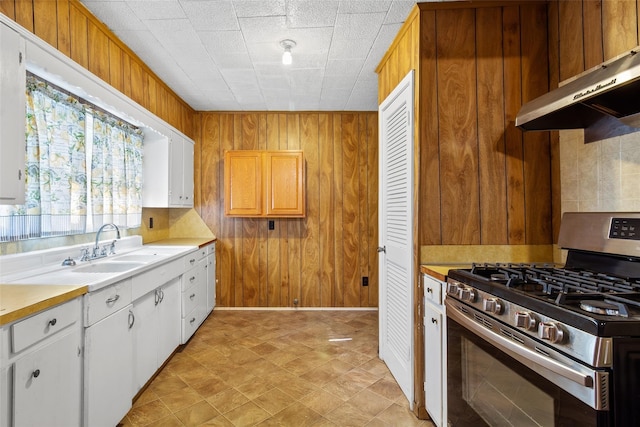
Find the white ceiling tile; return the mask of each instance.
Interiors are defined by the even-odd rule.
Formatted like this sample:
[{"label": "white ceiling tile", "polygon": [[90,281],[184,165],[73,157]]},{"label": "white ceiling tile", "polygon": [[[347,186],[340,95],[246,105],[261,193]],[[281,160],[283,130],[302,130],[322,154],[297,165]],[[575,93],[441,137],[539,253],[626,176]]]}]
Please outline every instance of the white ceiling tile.
[{"label": "white ceiling tile", "polygon": [[386,12],[389,8],[391,4],[391,1],[379,0],[341,0],[339,6],[338,13],[343,14],[347,14],[351,13],[355,14],[359,13],[378,12]]},{"label": "white ceiling tile", "polygon": [[220,1],[216,2],[206,1],[187,1],[182,3],[182,7],[186,15],[191,22],[196,31],[227,31],[239,29],[238,21],[231,1]]},{"label": "white ceiling tile", "polygon": [[338,14],[334,34],[334,38],[339,39],[353,39],[351,38],[365,39],[373,41],[376,37],[384,20],[385,14],[383,13],[367,13],[365,14]]},{"label": "white ceiling tile", "polygon": [[285,16],[285,0],[234,0],[233,2],[236,14],[239,18],[248,17]]},{"label": "white ceiling tile", "polygon": [[384,23],[386,24],[399,23],[403,23],[406,19],[411,11],[416,2],[411,0],[394,0],[385,18]]},{"label": "white ceiling tile", "polygon": [[133,12],[141,20],[182,18],[186,17],[180,3],[176,0],[169,0],[167,1],[128,1],[129,6]]},{"label": "white ceiling tile", "polygon": [[198,33],[200,39],[209,52],[246,52],[245,42],[242,33],[239,31],[203,31]]},{"label": "white ceiling tile", "polygon": [[272,40],[277,43],[280,40],[287,38],[288,32],[286,25],[286,20],[284,16],[274,16],[270,17],[239,18],[239,22],[241,30],[247,43],[265,42],[265,40]]},{"label": "white ceiling tile", "polygon": [[114,32],[118,30],[139,30],[143,25],[141,21],[133,12],[127,3],[119,1],[118,2],[106,1],[98,1],[91,3],[91,9],[96,16],[99,16],[101,21]]},{"label": "white ceiling tile", "polygon": [[339,1],[295,0],[291,0],[287,2],[287,23],[289,28],[306,28],[331,27],[335,24]]}]

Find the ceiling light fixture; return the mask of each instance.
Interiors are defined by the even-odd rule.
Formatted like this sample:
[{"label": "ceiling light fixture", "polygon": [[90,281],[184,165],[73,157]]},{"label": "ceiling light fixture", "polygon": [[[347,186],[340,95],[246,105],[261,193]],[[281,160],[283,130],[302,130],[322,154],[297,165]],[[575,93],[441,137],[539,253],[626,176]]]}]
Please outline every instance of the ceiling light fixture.
[{"label": "ceiling light fixture", "polygon": [[286,39],[281,41],[280,42],[280,46],[284,47],[284,51],[282,57],[282,62],[284,65],[288,65],[292,64],[292,58],[291,49],[296,46],[296,42],[290,39]]}]

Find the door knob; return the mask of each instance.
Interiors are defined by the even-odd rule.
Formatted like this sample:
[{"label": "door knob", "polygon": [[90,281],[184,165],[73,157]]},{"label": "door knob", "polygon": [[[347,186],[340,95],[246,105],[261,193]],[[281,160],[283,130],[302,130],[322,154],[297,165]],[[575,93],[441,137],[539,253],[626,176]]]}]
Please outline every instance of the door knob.
[{"label": "door knob", "polygon": [[384,247],[378,247],[377,250],[378,253],[382,252],[386,253],[386,246],[382,246]]}]

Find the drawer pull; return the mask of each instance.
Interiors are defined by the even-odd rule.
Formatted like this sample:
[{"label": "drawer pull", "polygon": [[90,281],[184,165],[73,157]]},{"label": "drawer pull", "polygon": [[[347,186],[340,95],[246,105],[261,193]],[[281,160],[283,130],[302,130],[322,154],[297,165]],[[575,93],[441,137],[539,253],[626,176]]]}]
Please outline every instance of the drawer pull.
[{"label": "drawer pull", "polygon": [[191,276],[193,277],[190,277],[189,281],[192,282],[195,280],[195,276]]},{"label": "drawer pull", "polygon": [[108,298],[105,302],[107,303],[105,304],[110,304],[114,303],[119,300],[120,296],[121,295],[117,294],[115,296]]},{"label": "drawer pull", "polygon": [[433,324],[437,324],[438,322],[436,318],[432,318],[431,321]]},{"label": "drawer pull", "polygon": [[428,294],[429,293],[433,293],[433,289],[429,287],[427,289]]},{"label": "drawer pull", "polygon": [[194,323],[196,319],[195,318],[195,317],[191,319],[190,322],[192,325]]},{"label": "drawer pull", "polygon": [[55,326],[57,322],[57,320],[58,319],[54,318],[48,322],[49,326]]},{"label": "drawer pull", "polygon": [[40,374],[40,370],[38,369],[36,369],[32,374],[33,377],[35,378],[39,377]]},{"label": "drawer pull", "polygon": [[135,316],[133,312],[134,311],[129,310],[128,319],[128,323],[129,329],[132,329],[135,323]]},{"label": "drawer pull", "polygon": [[190,261],[190,264],[194,264],[195,263],[195,259],[190,259],[189,263]]},{"label": "drawer pull", "polygon": [[192,300],[193,300],[195,296],[195,292],[194,294],[192,294],[188,297]]}]

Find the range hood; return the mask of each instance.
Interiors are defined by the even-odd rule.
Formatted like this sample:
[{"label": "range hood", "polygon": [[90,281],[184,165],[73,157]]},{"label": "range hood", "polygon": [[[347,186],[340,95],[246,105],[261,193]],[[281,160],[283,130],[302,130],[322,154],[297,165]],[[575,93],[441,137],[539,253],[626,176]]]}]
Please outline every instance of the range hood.
[{"label": "range hood", "polygon": [[607,116],[616,118],[625,125],[640,128],[640,58],[639,49],[635,49],[585,72],[558,88],[523,105],[516,118],[515,125],[525,130],[553,130],[586,128]]}]

